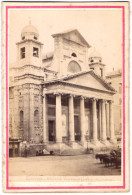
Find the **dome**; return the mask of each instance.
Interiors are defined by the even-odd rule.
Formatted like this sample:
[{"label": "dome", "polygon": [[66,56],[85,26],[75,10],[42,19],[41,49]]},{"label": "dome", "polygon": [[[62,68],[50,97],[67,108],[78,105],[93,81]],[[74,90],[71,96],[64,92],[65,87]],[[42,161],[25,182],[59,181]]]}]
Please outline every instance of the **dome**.
[{"label": "dome", "polygon": [[102,58],[102,57],[99,52],[98,52],[94,50],[94,51],[90,53],[89,58],[94,58],[95,57]]},{"label": "dome", "polygon": [[37,29],[35,29],[37,28],[32,25],[31,26],[31,22],[29,22],[29,24],[23,28],[22,32],[21,33],[21,34],[30,33],[39,34]]}]

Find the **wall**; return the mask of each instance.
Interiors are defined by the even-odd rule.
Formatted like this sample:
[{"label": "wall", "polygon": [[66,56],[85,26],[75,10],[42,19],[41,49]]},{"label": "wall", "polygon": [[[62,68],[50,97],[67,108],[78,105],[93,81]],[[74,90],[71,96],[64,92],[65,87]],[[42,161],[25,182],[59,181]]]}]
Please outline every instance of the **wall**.
[{"label": "wall", "polygon": [[115,121],[114,123],[115,133],[117,136],[121,134],[122,130],[122,75],[120,71],[113,71],[110,76],[110,73],[109,76],[105,77],[107,78],[107,82],[109,82],[110,83],[112,87],[114,87],[117,92],[114,96],[114,121]]},{"label": "wall", "polygon": [[[74,34],[74,32],[70,33],[69,32],[71,40],[69,38],[69,37],[58,36],[54,38],[54,46],[55,46],[53,62],[52,61],[53,69],[56,71],[60,73],[60,75],[65,75],[70,73],[67,71],[68,65],[70,61],[75,60],[81,67],[82,71],[88,69],[88,50],[87,46],[84,45],[80,43],[77,43],[80,41],[78,36],[79,35]],[[73,58],[72,53],[76,53],[76,56],[78,57],[74,57]],[[78,39],[79,41],[77,41]]]}]

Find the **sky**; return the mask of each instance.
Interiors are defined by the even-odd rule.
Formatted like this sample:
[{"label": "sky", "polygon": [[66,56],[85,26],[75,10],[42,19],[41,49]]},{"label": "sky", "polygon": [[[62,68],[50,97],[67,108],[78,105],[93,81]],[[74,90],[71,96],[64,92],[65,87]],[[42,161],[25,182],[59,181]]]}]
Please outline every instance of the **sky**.
[{"label": "sky", "polygon": [[19,42],[21,39],[21,32],[24,27],[29,24],[29,18],[33,26],[37,27],[39,34],[39,41],[43,43],[44,45],[43,49],[43,53],[55,50],[54,49],[54,40],[51,35],[63,31],[70,29],[77,29],[91,46],[91,47],[88,51],[88,55],[95,49],[102,57],[103,63],[106,64],[106,72],[108,72],[122,68],[122,14],[121,9],[86,9],[80,9],[82,10],[76,9],[71,10],[58,9],[47,10],[41,9],[28,10],[20,9],[18,10],[10,10],[9,15],[9,27],[8,25],[9,33],[9,62],[12,63],[16,61],[16,42]]}]

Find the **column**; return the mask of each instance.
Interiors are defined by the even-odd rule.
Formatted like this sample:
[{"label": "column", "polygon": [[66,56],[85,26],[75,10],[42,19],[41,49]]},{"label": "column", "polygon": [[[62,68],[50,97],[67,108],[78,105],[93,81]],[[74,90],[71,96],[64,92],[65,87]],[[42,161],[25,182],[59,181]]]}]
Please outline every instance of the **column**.
[{"label": "column", "polygon": [[102,129],[102,133],[101,131],[102,135],[102,141],[106,141],[106,113],[105,104],[105,100],[102,100],[102,106],[101,104],[102,109],[101,107],[102,111],[102,117],[101,115],[102,121],[101,119],[102,123],[101,121]]},{"label": "column", "polygon": [[62,120],[61,105],[61,94],[57,94],[56,97],[56,142],[62,142]]},{"label": "column", "polygon": [[101,141],[102,134],[101,127],[102,129],[101,120],[101,101],[99,101],[99,138]]},{"label": "column", "polygon": [[109,137],[109,104],[110,103],[106,102],[106,136]]},{"label": "column", "polygon": [[114,130],[114,126],[113,113],[113,101],[109,101],[109,124],[110,136],[110,140],[113,141],[115,140]]},{"label": "column", "polygon": [[84,101],[84,97],[81,97],[80,100],[80,123],[81,137],[81,142],[84,142],[85,140],[85,110]]},{"label": "column", "polygon": [[43,142],[46,143],[48,142],[48,135],[47,122],[47,97],[45,94],[43,97]]},{"label": "column", "polygon": [[92,109],[93,119],[92,123],[93,123],[92,127],[93,125],[93,142],[96,142],[97,140],[97,111],[96,100],[94,97],[92,100]]},{"label": "column", "polygon": [[69,132],[70,140],[69,138],[70,142],[74,142],[75,140],[74,125],[74,109],[73,96],[71,96],[73,95],[69,96]]}]

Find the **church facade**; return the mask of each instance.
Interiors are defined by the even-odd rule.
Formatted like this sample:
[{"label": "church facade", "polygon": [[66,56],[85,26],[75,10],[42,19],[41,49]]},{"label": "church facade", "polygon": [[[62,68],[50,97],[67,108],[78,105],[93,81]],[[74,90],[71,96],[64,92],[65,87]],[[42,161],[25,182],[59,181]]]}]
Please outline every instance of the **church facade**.
[{"label": "church facade", "polygon": [[105,80],[105,66],[102,62],[102,58],[95,52],[88,56],[88,53],[90,46],[80,33],[78,30],[71,30],[52,35],[54,39],[54,51],[43,55],[43,45],[39,40],[39,34],[37,29],[30,23],[21,31],[21,40],[16,44],[17,48],[17,60],[14,66],[10,67],[9,76],[10,74],[9,99],[9,152],[10,156],[17,156],[23,143],[27,143],[29,147],[33,146],[34,150],[44,149],[58,151],[62,145],[64,147],[80,148],[79,147],[85,148],[87,142],[94,148],[102,146],[108,146],[115,143],[113,108],[113,98],[116,91]]}]

